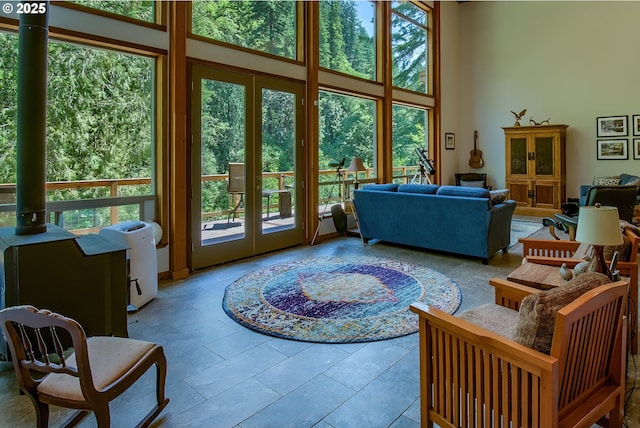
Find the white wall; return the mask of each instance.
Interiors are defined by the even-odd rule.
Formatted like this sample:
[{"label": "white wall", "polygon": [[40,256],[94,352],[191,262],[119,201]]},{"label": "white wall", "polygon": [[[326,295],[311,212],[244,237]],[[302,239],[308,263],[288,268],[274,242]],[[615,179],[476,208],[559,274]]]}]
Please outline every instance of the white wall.
[{"label": "white wall", "polygon": [[[567,143],[567,197],[577,197],[580,184],[590,183],[593,176],[640,172],[640,160],[635,160],[629,143],[629,160],[596,160],[596,117],[626,115],[640,115],[640,2],[539,2],[513,1],[495,2],[475,1],[461,4],[450,2],[442,4],[442,106],[443,133],[449,126],[456,129],[456,152],[459,171],[468,171],[469,150],[473,148],[473,129],[479,130],[479,147],[484,153],[485,166],[480,171],[488,173],[490,185],[503,188],[505,171],[503,126],[513,126],[514,118],[510,112],[527,108],[527,113],[521,123],[527,125],[532,115],[537,122],[551,117],[551,124],[569,124]],[[446,53],[456,42],[458,46],[456,53]],[[458,77],[457,82],[450,80],[449,75]],[[454,102],[458,104],[458,111],[451,107]],[[448,69],[457,65],[459,70]]]}]

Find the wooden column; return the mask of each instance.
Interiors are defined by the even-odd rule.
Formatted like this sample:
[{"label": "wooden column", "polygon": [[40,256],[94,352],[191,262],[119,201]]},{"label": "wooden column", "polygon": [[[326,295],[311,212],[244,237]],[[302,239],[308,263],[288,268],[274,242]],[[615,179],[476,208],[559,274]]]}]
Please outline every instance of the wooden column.
[{"label": "wooden column", "polygon": [[377,175],[379,183],[390,183],[393,179],[392,117],[393,109],[392,65],[391,38],[391,2],[377,2],[376,6],[380,12],[379,16],[381,16],[380,22],[377,26],[377,33],[381,36],[377,38],[378,66],[378,78],[381,79],[384,85],[384,96],[379,105],[377,116],[377,133],[378,137],[377,148]]},{"label": "wooden column", "polygon": [[304,180],[304,192],[306,196],[306,218],[304,232],[304,241],[309,244],[318,225],[319,190],[318,185],[319,176],[318,169],[318,159],[319,131],[318,126],[319,120],[318,97],[319,89],[318,78],[319,56],[319,2],[304,2],[306,23],[306,37],[305,41],[306,49],[307,78],[306,99],[307,127],[305,149],[306,174]]},{"label": "wooden column", "polygon": [[170,29],[169,71],[170,129],[170,161],[169,165],[170,187],[169,243],[170,247],[169,256],[170,272],[173,279],[186,278],[189,274],[187,257],[189,249],[188,244],[188,196],[189,192],[187,120],[187,82],[186,44],[188,3],[174,0],[170,3]]}]

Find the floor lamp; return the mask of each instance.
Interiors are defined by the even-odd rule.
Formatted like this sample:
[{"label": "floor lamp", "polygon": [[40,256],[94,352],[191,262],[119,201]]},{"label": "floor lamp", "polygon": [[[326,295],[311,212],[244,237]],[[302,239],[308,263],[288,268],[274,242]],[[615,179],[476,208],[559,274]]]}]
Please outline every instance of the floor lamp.
[{"label": "floor lamp", "polygon": [[602,273],[606,275],[611,279],[612,275],[604,259],[603,252],[604,246],[613,246],[622,245],[623,241],[619,221],[618,211],[616,207],[604,206],[597,204],[594,206],[584,206],[579,208],[578,225],[577,232],[575,237],[576,241],[586,243],[593,245],[594,253],[594,263],[595,267],[594,271]]},{"label": "floor lamp", "polygon": [[359,185],[358,177],[358,173],[361,172],[366,171],[366,169],[360,157],[353,157],[346,171],[351,172],[355,174],[354,183],[354,189],[358,189]]}]

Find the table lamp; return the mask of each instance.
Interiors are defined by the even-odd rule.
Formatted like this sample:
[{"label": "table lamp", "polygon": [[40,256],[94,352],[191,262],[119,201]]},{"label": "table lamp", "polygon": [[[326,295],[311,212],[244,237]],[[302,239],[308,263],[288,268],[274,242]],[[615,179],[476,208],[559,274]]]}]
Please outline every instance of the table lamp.
[{"label": "table lamp", "polygon": [[584,206],[579,208],[578,225],[575,241],[591,244],[594,250],[594,263],[595,267],[594,271],[602,273],[611,278],[612,276],[604,259],[603,252],[603,246],[614,246],[623,244],[622,236],[619,221],[618,211],[616,207],[604,206],[597,204],[594,206]]},{"label": "table lamp", "polygon": [[360,157],[353,157],[346,171],[352,172],[355,174],[354,185],[354,189],[358,189],[359,184],[358,177],[358,172],[366,171],[366,169]]}]

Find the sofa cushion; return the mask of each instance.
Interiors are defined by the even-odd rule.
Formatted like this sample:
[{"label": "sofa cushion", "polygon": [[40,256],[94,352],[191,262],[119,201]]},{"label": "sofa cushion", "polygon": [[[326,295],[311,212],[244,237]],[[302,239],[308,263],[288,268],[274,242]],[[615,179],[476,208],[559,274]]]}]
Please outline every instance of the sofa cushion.
[{"label": "sofa cushion", "polygon": [[433,184],[403,184],[398,186],[397,192],[412,193],[429,194],[435,194],[439,187],[439,185]]},{"label": "sofa cushion", "polygon": [[502,336],[512,339],[519,314],[515,310],[496,304],[486,304],[475,308],[464,311],[458,317],[482,327]]},{"label": "sofa cushion", "polygon": [[510,191],[509,189],[499,189],[497,190],[491,190],[490,193],[491,201],[494,205],[503,203],[508,198]]},{"label": "sofa cushion", "polygon": [[485,186],[485,181],[471,181],[461,180],[460,182],[460,186],[469,187],[475,187],[484,188]]},{"label": "sofa cushion", "polygon": [[456,196],[468,197],[477,198],[490,198],[490,194],[489,190],[483,188],[479,188],[458,186],[440,186],[436,193],[437,195]]},{"label": "sofa cushion", "polygon": [[397,183],[388,183],[386,184],[369,184],[363,187],[363,189],[367,190],[388,191],[396,192],[399,186]]},{"label": "sofa cushion", "polygon": [[607,276],[594,272],[588,272],[575,277],[566,284],[562,286],[532,294],[524,298],[521,303],[518,319],[515,329],[513,340],[523,345],[544,353],[550,354],[557,311],[561,309],[588,291],[601,285],[611,282]]},{"label": "sofa cushion", "polygon": [[600,177],[594,177],[592,185],[602,185],[611,186],[620,185],[621,181],[619,176],[604,176]]}]

